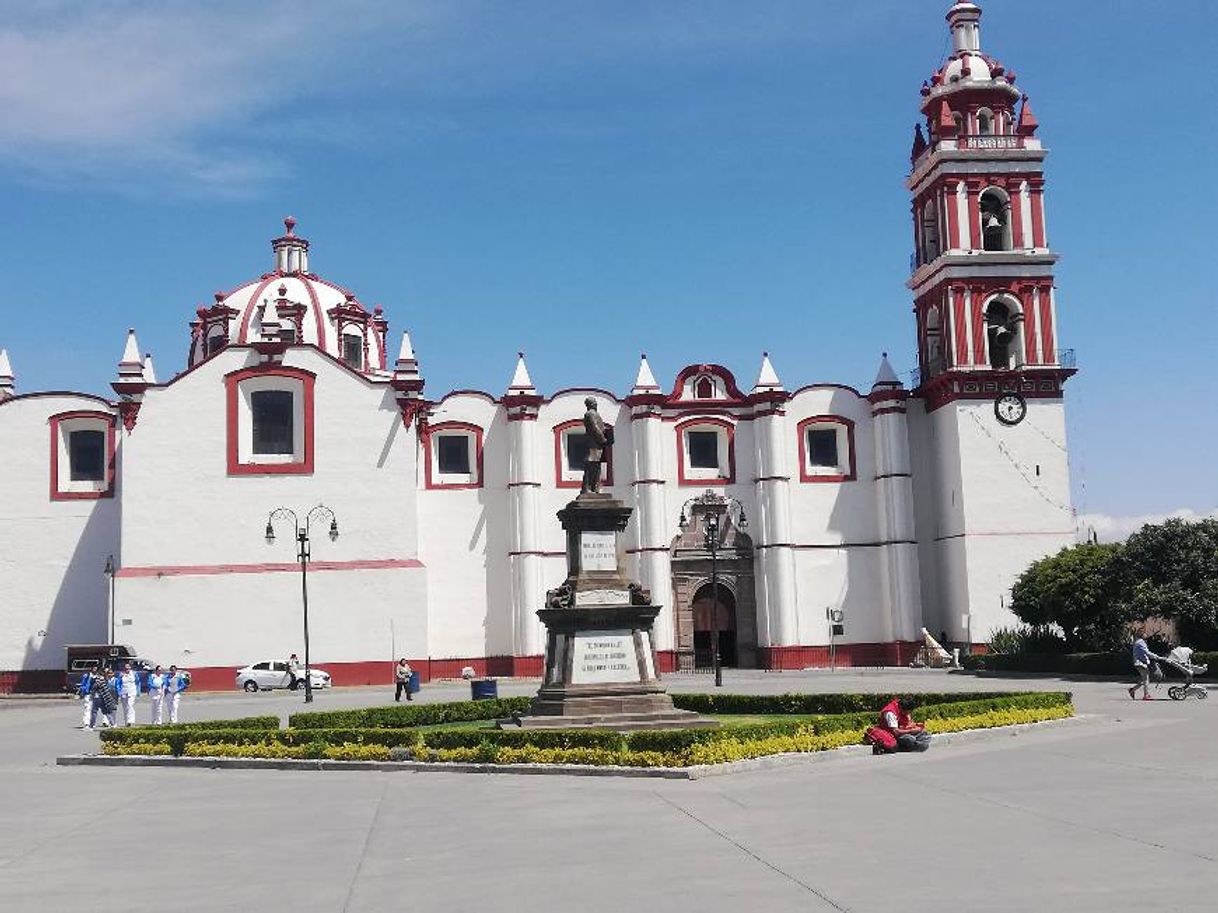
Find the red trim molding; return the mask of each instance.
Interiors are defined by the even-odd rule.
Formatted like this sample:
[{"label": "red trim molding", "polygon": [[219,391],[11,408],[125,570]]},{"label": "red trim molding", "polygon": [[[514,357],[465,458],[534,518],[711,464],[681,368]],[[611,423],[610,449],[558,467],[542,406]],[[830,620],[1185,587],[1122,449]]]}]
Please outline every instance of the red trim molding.
[{"label": "red trim molding", "polygon": [[[48,420],[50,431],[50,501],[94,500],[113,497],[115,488],[116,448],[116,425],[115,416],[111,413],[92,410],[76,410],[51,415]],[[104,422],[106,433],[105,476],[106,487],[100,490],[84,491],[61,491],[59,485],[59,452],[60,426],[61,422],[75,419],[89,419]]]},{"label": "red trim molding", "polygon": [[[482,488],[484,477],[483,446],[483,430],[480,426],[464,422],[451,421],[428,425],[423,435],[425,474],[425,487],[430,490],[434,489],[453,490]],[[472,433],[474,439],[476,480],[471,482],[447,483],[436,479],[433,475],[433,435],[446,431],[460,431]]]},{"label": "red trim molding", "polygon": [[[236,371],[225,376],[226,392],[227,466],[229,475],[311,474],[314,470],[314,388],[316,377],[313,373],[302,369],[269,363]],[[302,389],[303,435],[302,461],[286,463],[241,463],[239,445],[240,432],[238,403],[240,383],[248,378],[281,377],[300,382]]]},{"label": "red trim molding", "polygon": [[[557,488],[564,489],[580,488],[582,484],[582,478],[572,480],[564,479],[564,466],[562,440],[564,433],[574,428],[583,428],[583,419],[574,419],[555,425],[552,430],[554,437],[555,483]],[[605,487],[610,487],[614,484],[613,475],[613,448],[611,444],[606,450],[602,483]]]},{"label": "red trim molding", "polygon": [[[849,643],[836,645],[834,663],[839,666],[906,666],[916,655],[922,645],[919,641],[897,642]],[[797,670],[812,667],[820,668],[830,666],[830,647],[826,645],[763,646],[758,648],[758,663],[761,668],[772,671]]]},{"label": "red trim molding", "polygon": [[[696,417],[683,420],[675,426],[677,449],[678,484],[682,486],[721,486],[734,483],[736,478],[736,467],[734,443],[735,424],[726,420],[713,417]],[[712,426],[725,429],[727,437],[728,474],[726,478],[688,478],[685,474],[685,463],[684,434],[686,430],[698,426]]]},{"label": "red trim molding", "polygon": [[[805,418],[797,426],[800,473],[801,482],[810,483],[837,483],[855,481],[857,477],[857,462],[855,442],[855,422],[845,417],[833,414],[823,414]],[[807,426],[813,424],[831,424],[844,426],[846,430],[847,445],[849,461],[849,471],[845,474],[814,474],[809,472],[806,433]]]},{"label": "red trim molding", "polygon": [[[180,576],[203,576],[297,572],[301,569],[298,562],[284,563],[223,564],[219,565],[137,566],[123,567],[117,570],[115,576],[119,578],[138,578]],[[416,559],[368,559],[341,561],[309,561],[309,571],[338,571],[424,568],[424,564]]]}]

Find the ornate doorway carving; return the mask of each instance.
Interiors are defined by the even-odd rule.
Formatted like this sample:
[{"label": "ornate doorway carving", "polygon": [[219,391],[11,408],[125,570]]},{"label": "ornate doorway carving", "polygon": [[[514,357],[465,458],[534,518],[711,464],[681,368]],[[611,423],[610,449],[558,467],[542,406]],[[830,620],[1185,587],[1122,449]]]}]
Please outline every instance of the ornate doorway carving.
[{"label": "ornate doorway carving", "polygon": [[712,590],[710,552],[705,548],[706,520],[712,512],[719,516],[720,529],[718,553],[718,615],[721,659],[724,666],[755,668],[757,664],[756,604],[752,539],[733,524],[724,499],[713,492],[708,492],[693,502],[690,520],[685,530],[672,540],[672,581],[677,667],[681,672],[711,667],[710,633],[714,596]]}]

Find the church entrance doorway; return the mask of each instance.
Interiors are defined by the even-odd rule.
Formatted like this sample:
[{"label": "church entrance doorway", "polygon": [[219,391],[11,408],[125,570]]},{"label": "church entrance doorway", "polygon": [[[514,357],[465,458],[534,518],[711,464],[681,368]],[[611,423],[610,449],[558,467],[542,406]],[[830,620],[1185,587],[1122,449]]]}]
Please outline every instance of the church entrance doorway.
[{"label": "church entrance doorway", "polygon": [[[758,663],[754,552],[751,538],[735,524],[725,498],[711,490],[690,501],[688,521],[671,543],[672,598],[677,670],[684,672],[710,669],[712,665],[711,646],[712,619],[718,618],[722,666],[756,668]],[[707,520],[712,515],[717,515],[719,535],[714,573],[718,580],[718,599],[714,593],[711,557],[706,545]]]},{"label": "church entrance doorway", "polygon": [[739,665],[737,645],[737,618],[735,598],[725,586],[719,586],[717,599],[712,585],[708,584],[700,588],[695,595],[692,607],[693,619],[693,629],[694,665],[696,669],[710,669],[713,664],[712,646],[713,642],[713,625],[717,625],[721,666],[734,667]]}]

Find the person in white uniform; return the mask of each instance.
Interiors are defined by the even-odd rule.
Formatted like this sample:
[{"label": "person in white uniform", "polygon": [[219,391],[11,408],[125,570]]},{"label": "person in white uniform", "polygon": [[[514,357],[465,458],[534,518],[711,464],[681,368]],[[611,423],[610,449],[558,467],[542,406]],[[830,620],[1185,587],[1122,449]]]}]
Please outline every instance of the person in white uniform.
[{"label": "person in white uniform", "polygon": [[136,701],[140,690],[139,679],[129,663],[125,663],[115,677],[114,687],[123,711],[124,725],[129,726],[135,725],[136,717]]},{"label": "person in white uniform", "polygon": [[92,691],[92,683],[95,673],[85,671],[82,675],[78,689],[78,693],[82,701],[82,722],[79,728],[86,729],[93,728],[96,711]]},{"label": "person in white uniform", "polygon": [[171,665],[165,685],[166,699],[169,706],[169,724],[176,724],[178,720],[178,714],[181,695],[189,685],[188,679],[183,672],[179,671],[175,665]]},{"label": "person in white uniform", "polygon": [[146,690],[149,696],[150,712],[151,725],[162,725],[165,693],[166,676],[163,672],[161,666],[157,665],[147,676],[146,685]]}]

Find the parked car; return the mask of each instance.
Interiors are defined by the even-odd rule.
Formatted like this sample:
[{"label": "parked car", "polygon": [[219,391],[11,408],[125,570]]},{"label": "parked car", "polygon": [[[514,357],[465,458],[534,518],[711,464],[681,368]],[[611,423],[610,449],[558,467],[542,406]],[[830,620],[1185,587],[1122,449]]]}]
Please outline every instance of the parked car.
[{"label": "parked car", "polygon": [[[293,684],[288,671],[288,664],[283,661],[266,661],[247,665],[236,672],[236,687],[251,693],[279,688],[293,689]],[[316,668],[310,668],[311,686],[315,689],[331,687],[331,676],[323,670]],[[296,685],[301,688],[304,684],[304,672],[302,668]]]}]

